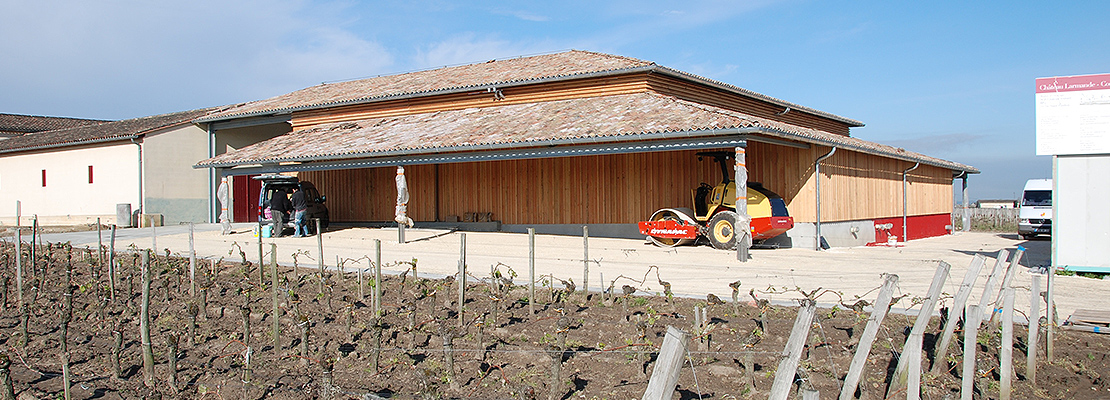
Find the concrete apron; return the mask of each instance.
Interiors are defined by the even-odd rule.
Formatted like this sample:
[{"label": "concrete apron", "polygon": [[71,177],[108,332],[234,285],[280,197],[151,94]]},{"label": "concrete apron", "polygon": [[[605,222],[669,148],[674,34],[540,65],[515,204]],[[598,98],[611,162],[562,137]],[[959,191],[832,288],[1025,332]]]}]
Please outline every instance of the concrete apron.
[{"label": "concrete apron", "polygon": [[[670,282],[675,295],[704,299],[710,292],[729,302],[732,294],[728,283],[741,280],[741,302],[751,301],[747,291],[754,288],[758,297],[782,305],[794,305],[806,293],[819,289],[818,304],[826,308],[838,303],[853,304],[859,299],[874,301],[884,272],[900,275],[895,296],[908,295],[892,309],[914,308],[912,298],[926,296],[939,259],[953,265],[937,307],[949,306],[974,255],[980,252],[989,258],[968,302],[977,304],[998,250],[1024,245],[1028,250],[1021,263],[1024,267],[1048,265],[1049,241],[1016,241],[1016,235],[971,232],[911,241],[902,247],[865,247],[835,248],[819,252],[805,248],[752,250],[752,261],[739,263],[734,252],[715,250],[707,246],[658,248],[642,240],[598,238],[589,239],[590,274],[589,287],[594,293],[602,289],[600,274],[604,275],[606,286],[616,278],[616,293],[625,284],[641,289],[640,294],[661,294],[663,289],[658,280]],[[396,228],[345,228],[323,234],[325,266],[333,272],[338,259],[363,260],[345,262],[346,271],[372,267],[365,257],[374,258],[374,238],[382,241],[383,273],[397,275],[406,268],[395,263],[416,259],[420,275],[436,278],[457,273],[460,250],[460,233],[444,230],[406,229],[407,243],[398,244]],[[468,274],[481,278],[488,277],[491,265],[504,264],[516,271],[518,284],[528,283],[528,234],[488,232],[466,232]],[[536,277],[552,274],[558,279],[572,279],[581,290],[583,270],[583,242],[580,236],[536,235]],[[257,238],[252,233],[253,224],[236,224],[234,234],[221,236],[219,230],[198,229],[194,237],[199,258],[239,261],[239,253],[229,254],[236,242],[243,248],[249,261],[258,262]],[[1110,281],[1078,277],[1056,276],[1054,293],[1061,321],[1078,308],[1091,308],[1090,299],[1102,298],[1110,289]],[[268,264],[270,243],[277,243],[279,264],[290,268],[295,251],[308,252],[297,260],[304,273],[314,271],[318,266],[317,238],[263,238],[265,259]],[[1031,273],[1023,267],[1015,275],[1017,319],[1029,309]],[[161,254],[167,248],[177,255],[188,255],[188,233],[164,234],[160,230],[157,242]],[[125,249],[132,244],[140,248],[150,248],[150,237],[117,240],[116,249]],[[74,243],[74,247],[96,246],[95,234],[90,243]],[[655,270],[648,267],[658,266],[658,279]]]}]

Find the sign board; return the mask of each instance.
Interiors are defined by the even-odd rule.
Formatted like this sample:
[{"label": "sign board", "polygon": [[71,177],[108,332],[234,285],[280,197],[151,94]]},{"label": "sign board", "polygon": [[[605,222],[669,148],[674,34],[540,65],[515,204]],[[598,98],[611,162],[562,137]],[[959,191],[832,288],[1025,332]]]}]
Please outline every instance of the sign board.
[{"label": "sign board", "polygon": [[1036,78],[1036,155],[1110,154],[1110,74]]}]

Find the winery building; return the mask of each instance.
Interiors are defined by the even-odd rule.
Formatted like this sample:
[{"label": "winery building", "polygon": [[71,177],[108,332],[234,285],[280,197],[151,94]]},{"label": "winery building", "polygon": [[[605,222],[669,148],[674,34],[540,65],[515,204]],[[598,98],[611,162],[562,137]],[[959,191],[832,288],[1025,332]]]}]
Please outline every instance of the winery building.
[{"label": "winery building", "polygon": [[[710,160],[699,160],[696,152],[745,150],[748,179],[782,196],[796,224],[777,245],[813,248],[818,222],[823,236],[834,247],[886,241],[889,234],[903,238],[903,219],[909,240],[945,234],[951,229],[953,179],[980,172],[974,167],[851,137],[851,128],[863,126],[860,122],[642,60],[585,51],[569,51],[314,86],[268,99],[246,103],[194,120],[209,133],[209,156],[194,167],[209,170],[210,200],[221,177],[232,176],[232,209],[236,221],[257,220],[257,183],[247,177],[264,173],[293,173],[314,183],[327,197],[333,223],[386,223],[394,219],[396,166],[404,166],[410,193],[408,215],[420,226],[458,225],[520,233],[530,226],[542,233],[580,234],[584,224],[594,236],[639,237],[636,224],[664,207],[691,207],[693,188],[722,181],[721,169]],[[208,209],[214,222],[219,205],[213,200]]]}]

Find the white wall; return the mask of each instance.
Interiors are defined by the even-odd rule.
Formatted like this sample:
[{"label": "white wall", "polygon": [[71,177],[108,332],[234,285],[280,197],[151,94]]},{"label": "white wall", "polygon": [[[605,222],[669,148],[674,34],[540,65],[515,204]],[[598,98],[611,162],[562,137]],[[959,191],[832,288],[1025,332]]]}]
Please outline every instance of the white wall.
[{"label": "white wall", "polygon": [[1092,155],[1064,156],[1056,156],[1054,201],[1053,205],[1054,219],[1053,223],[1054,265],[1079,271],[1098,272],[1110,272],[1110,197],[1110,155]]},{"label": "white wall", "polygon": [[[0,157],[0,222],[6,225],[15,225],[16,200],[21,201],[22,225],[29,225],[31,215],[38,214],[41,225],[95,223],[97,217],[101,217],[103,223],[115,223],[116,203],[130,203],[135,210],[139,203],[138,146],[127,142],[117,142],[109,144],[81,147],[49,152],[26,153]],[[93,184],[88,183],[88,168],[93,165]],[[41,174],[46,169],[46,187],[42,186]]]}]

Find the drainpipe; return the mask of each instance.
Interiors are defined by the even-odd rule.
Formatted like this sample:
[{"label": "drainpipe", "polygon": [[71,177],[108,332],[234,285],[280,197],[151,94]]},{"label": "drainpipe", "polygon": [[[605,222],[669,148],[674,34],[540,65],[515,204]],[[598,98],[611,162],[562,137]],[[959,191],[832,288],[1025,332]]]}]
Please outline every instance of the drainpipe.
[{"label": "drainpipe", "polygon": [[820,163],[834,154],[837,148],[833,146],[828,153],[820,157],[815,161],[816,203],[816,225],[815,250],[820,251],[821,249],[821,207],[820,184],[821,177],[820,172]]},{"label": "drainpipe", "polygon": [[[138,154],[138,169],[137,167],[138,175],[138,215],[141,217],[144,211],[143,176],[143,160],[142,141],[137,141],[134,137],[129,140],[137,146]],[[141,226],[141,224],[137,221],[132,221],[134,226]]]},{"label": "drainpipe", "polygon": [[[209,223],[214,223],[219,222],[217,219],[217,200],[216,187],[218,180],[216,170],[215,168],[209,168],[209,183],[208,188],[209,194],[208,201],[209,199],[208,215]],[[216,148],[215,133],[211,123],[207,124],[208,140],[208,158],[212,158],[215,157]]]},{"label": "drainpipe", "polygon": [[907,206],[908,202],[907,191],[907,176],[908,172],[912,171],[919,167],[920,163],[918,161],[914,166],[903,171],[902,175],[903,191],[903,234],[902,238],[903,242],[908,242],[907,233]]},{"label": "drainpipe", "polygon": [[968,175],[968,171],[961,171],[961,174],[957,177],[962,179],[962,190],[963,208],[961,217],[962,225],[962,232],[970,232],[970,221],[969,198],[967,179]]}]

